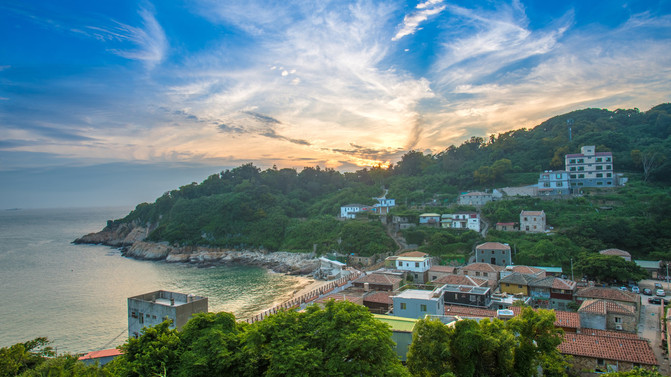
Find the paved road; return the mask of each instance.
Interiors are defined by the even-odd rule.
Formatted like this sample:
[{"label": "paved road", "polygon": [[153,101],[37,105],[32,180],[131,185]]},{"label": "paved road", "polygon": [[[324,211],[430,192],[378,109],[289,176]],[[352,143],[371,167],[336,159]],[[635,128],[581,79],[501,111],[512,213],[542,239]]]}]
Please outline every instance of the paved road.
[{"label": "paved road", "polygon": [[[648,304],[648,298],[652,296],[641,295],[641,312],[638,331],[639,336],[649,340],[655,354],[660,365],[660,373],[664,375],[671,375],[671,369],[668,356],[661,347],[660,317],[662,314],[662,307],[659,305]],[[639,284],[641,291],[645,288],[651,288],[654,292],[654,280],[643,280]]]}]

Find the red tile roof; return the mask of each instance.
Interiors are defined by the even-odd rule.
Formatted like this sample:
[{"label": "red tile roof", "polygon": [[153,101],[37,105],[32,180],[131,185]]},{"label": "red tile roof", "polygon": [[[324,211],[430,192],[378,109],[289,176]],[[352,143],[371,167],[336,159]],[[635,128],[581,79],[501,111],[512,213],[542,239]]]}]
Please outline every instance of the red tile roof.
[{"label": "red tile roof", "polygon": [[544,213],[541,209],[541,211],[523,211],[525,210],[521,211],[521,215],[524,216],[540,216]]},{"label": "red tile roof", "polygon": [[79,357],[79,360],[83,360],[101,358],[106,357],[117,356],[122,355],[122,352],[118,349],[114,348],[112,349],[107,349],[98,351],[94,351],[90,352],[83,356]]},{"label": "red tile roof", "polygon": [[479,287],[484,286],[488,284],[488,280],[470,276],[464,275],[447,275],[438,278],[432,282],[439,284],[447,284],[460,285],[475,286]]},{"label": "red tile roof", "polygon": [[635,315],[635,308],[631,306],[627,305],[622,305],[615,302],[597,299],[591,299],[583,302],[577,312],[585,312],[606,315],[609,313],[631,315],[631,316]]},{"label": "red tile roof", "polygon": [[497,242],[486,242],[476,246],[477,251],[478,250],[510,250],[510,246]]},{"label": "red tile roof", "polygon": [[402,257],[423,257],[428,256],[428,254],[423,252],[415,251],[409,251],[411,252],[406,252],[399,255],[397,256]]},{"label": "red tile roof", "polygon": [[376,292],[366,296],[363,298],[363,302],[369,302],[386,304],[391,305],[393,304],[393,300],[391,297],[391,293],[389,292]]},{"label": "red tile roof", "polygon": [[576,298],[583,299],[603,299],[617,301],[621,301],[635,303],[639,303],[639,296],[633,293],[623,291],[615,288],[599,287],[593,286],[595,287],[587,287],[579,289],[575,294]]},{"label": "red tile roof", "polygon": [[468,271],[491,272],[498,272],[504,269],[504,267],[502,266],[494,265],[486,263],[472,263],[462,268],[463,271]]},{"label": "red tile roof", "polygon": [[471,307],[462,306],[456,305],[445,305],[445,315],[457,315],[474,317],[489,318],[495,318],[497,315],[497,311],[493,310]]},{"label": "red tile roof", "polygon": [[452,273],[456,270],[456,267],[452,266],[447,266],[435,265],[430,267],[429,271],[439,272]]},{"label": "red tile roof", "polygon": [[577,332],[584,335],[603,336],[619,338],[641,339],[637,333],[629,333],[621,331],[617,331],[605,330],[586,328],[582,328]]},{"label": "red tile roof", "polygon": [[364,304],[363,303],[363,298],[361,297],[348,295],[340,293],[334,293],[336,294],[331,294],[323,297],[316,301],[314,302],[319,303],[325,303],[329,301],[329,300],[342,301],[347,301],[360,305]]},{"label": "red tile roof", "polygon": [[[556,327],[570,328],[579,329],[581,325],[579,314],[575,312],[562,311],[558,310],[553,310],[555,314],[556,319],[554,323]],[[521,311],[521,307],[514,306],[510,308],[514,313],[515,316],[519,315]]]},{"label": "red tile roof", "polygon": [[546,271],[542,269],[522,265],[512,266],[511,270],[518,273],[528,275],[540,275],[545,276]]},{"label": "red tile roof", "polygon": [[353,282],[358,283],[366,283],[384,285],[393,285],[403,280],[399,277],[385,274],[373,273],[361,277]]},{"label": "red tile roof", "polygon": [[658,365],[655,355],[648,341],[643,339],[618,338],[605,336],[597,336],[569,333],[564,334],[564,341],[557,347],[562,354],[585,357],[619,361],[649,365]]}]

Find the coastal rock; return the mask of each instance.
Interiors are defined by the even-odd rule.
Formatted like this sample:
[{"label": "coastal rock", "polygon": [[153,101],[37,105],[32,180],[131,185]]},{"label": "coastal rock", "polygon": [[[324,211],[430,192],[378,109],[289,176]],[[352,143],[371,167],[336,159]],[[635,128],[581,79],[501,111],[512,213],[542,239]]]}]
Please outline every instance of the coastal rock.
[{"label": "coastal rock", "polygon": [[151,260],[161,260],[165,259],[169,255],[173,248],[167,245],[158,243],[153,243],[140,241],[134,243],[131,247],[124,251],[124,256],[138,259]]},{"label": "coastal rock", "polygon": [[101,244],[116,247],[130,246],[139,241],[143,241],[147,236],[149,232],[148,228],[133,225],[125,223],[119,225],[112,223],[107,225],[102,231],[85,235],[73,241],[76,244]]}]

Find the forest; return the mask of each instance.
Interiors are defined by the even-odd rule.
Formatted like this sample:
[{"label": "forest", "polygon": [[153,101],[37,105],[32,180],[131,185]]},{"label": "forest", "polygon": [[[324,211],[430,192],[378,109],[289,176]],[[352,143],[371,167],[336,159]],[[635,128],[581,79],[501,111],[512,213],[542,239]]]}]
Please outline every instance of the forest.
[{"label": "forest", "polygon": [[485,239],[478,234],[440,229],[416,228],[402,233],[407,242],[447,263],[462,262],[477,243],[490,240],[513,244],[517,264],[569,266],[571,259],[578,260],[605,248],[618,248],[629,251],[636,259],[671,259],[671,220],[665,215],[671,212],[671,104],[661,104],[645,112],[634,109],[624,110],[584,109],[554,117],[531,129],[518,129],[483,138],[474,136],[457,147],[453,145],[434,155],[409,150],[395,165],[384,168],[380,166],[342,173],[332,169],[306,167],[301,170],[274,167],[262,170],[250,163],[212,175],[199,184],[195,182],[167,192],[152,203],[140,203],[127,217],[108,223],[112,225],[126,222],[154,225],[149,240],[166,241],[175,245],[198,245],[243,249],[281,250],[285,251],[371,255],[395,251],[396,246],[377,214],[366,214],[354,220],[342,221],[337,218],[340,206],[352,203],[371,204],[388,189],[387,197],[397,199],[392,213],[415,218],[422,212],[469,210],[455,206],[458,194],[470,190],[489,190],[499,187],[535,184],[541,171],[563,169],[565,153],[577,153],[582,145],[595,145],[598,151],[612,151],[615,171],[630,179],[625,187],[610,189],[585,189],[582,196],[566,200],[547,201],[535,197],[489,202],[482,210],[482,217],[491,224],[518,221],[521,209],[544,210],[554,231],[550,234],[535,235],[490,231]]}]

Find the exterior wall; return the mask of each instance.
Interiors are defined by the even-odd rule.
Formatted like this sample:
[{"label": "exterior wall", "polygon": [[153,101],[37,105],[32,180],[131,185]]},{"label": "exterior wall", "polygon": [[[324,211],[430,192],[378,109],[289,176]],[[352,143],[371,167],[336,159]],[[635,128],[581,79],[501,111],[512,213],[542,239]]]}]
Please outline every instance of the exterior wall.
[{"label": "exterior wall", "polygon": [[424,214],[419,216],[419,224],[422,225],[429,226],[433,226],[437,227],[440,226],[440,220],[441,216],[437,214]]},{"label": "exterior wall", "polygon": [[529,232],[544,232],[546,225],[546,218],[544,212],[539,215],[532,215],[532,216],[524,214],[524,210],[520,215],[520,231]]},{"label": "exterior wall", "polygon": [[496,225],[496,230],[501,231],[518,231],[519,229],[516,223],[511,225],[507,224],[508,223],[504,224],[499,223],[497,224]]},{"label": "exterior wall", "polygon": [[367,307],[371,313],[380,314],[386,314],[390,309],[390,305],[382,303],[366,301],[364,297],[363,305]]},{"label": "exterior wall", "polygon": [[466,270],[462,269],[460,274],[475,277],[479,277],[488,280],[488,287],[496,287],[498,283],[499,278],[498,277],[498,272],[494,271],[484,272],[478,271]]},{"label": "exterior wall", "polygon": [[505,250],[479,249],[476,248],[476,262],[487,263],[502,266],[507,266],[512,265],[511,254],[511,249]]},{"label": "exterior wall", "polygon": [[431,265],[431,258],[410,258],[398,257],[396,260],[396,269],[414,272],[420,272],[422,273],[430,269]]},{"label": "exterior wall", "polygon": [[570,195],[570,186],[569,173],[565,171],[546,171],[541,173],[538,180],[538,187],[539,195]]},{"label": "exterior wall", "polygon": [[583,312],[579,312],[580,320],[581,327],[585,328],[589,328],[602,330],[606,330],[606,317],[602,315],[594,313]]},{"label": "exterior wall", "polygon": [[458,201],[460,205],[465,205],[482,206],[492,200],[492,194],[484,193],[472,193],[459,196]]},{"label": "exterior wall", "polygon": [[[638,325],[635,317],[623,314],[611,314],[609,313],[606,317],[606,330],[623,331],[632,333],[636,333],[638,330]],[[619,322],[617,322],[617,318],[619,318]]]},{"label": "exterior wall", "polygon": [[565,166],[570,175],[571,186],[574,190],[583,187],[614,187],[617,183],[616,177],[613,171],[613,160],[612,153],[608,152],[595,152],[595,146],[582,146],[580,154],[567,154],[565,157]]},{"label": "exterior wall", "polygon": [[393,307],[393,314],[396,316],[410,318],[424,318],[427,314],[434,315],[444,315],[444,306],[443,299],[440,297],[432,299],[406,298],[408,297],[395,296],[393,299],[394,306]]},{"label": "exterior wall", "polygon": [[[576,374],[582,377],[595,377],[601,375],[605,372],[612,371],[612,372],[616,371],[623,372],[630,371],[635,366],[629,362],[612,360],[592,358],[581,356],[577,356],[573,355],[571,361],[572,365],[571,370]],[[649,368],[651,366],[642,365],[640,367]],[[600,365],[598,360],[603,360]],[[599,373],[594,372],[598,369]]]},{"label": "exterior wall", "polygon": [[453,291],[445,290],[443,294],[444,298],[444,303],[447,305],[455,304],[467,306],[473,306],[482,307],[486,308],[490,306],[491,302],[491,290],[487,290],[487,292],[482,294],[457,292]]},{"label": "exterior wall", "polygon": [[501,282],[499,286],[500,291],[503,292],[511,294],[521,294],[525,296],[529,296],[529,289],[528,285],[523,285],[513,284]]},{"label": "exterior wall", "polygon": [[[163,291],[158,291],[142,295],[128,298],[128,325],[129,337],[135,337],[141,335],[141,331],[143,327],[147,327],[154,326],[164,321],[166,317],[172,321],[171,328],[181,329],[184,324],[190,319],[193,314],[208,311],[208,298],[196,297],[191,301],[186,294]],[[171,298],[175,298],[175,305],[171,305],[165,301]],[[153,302],[155,296],[157,300]]]},{"label": "exterior wall", "polygon": [[362,207],[360,206],[345,206],[341,207],[341,212],[340,217],[342,218],[346,218],[353,219],[356,217],[356,213],[360,212]]}]

